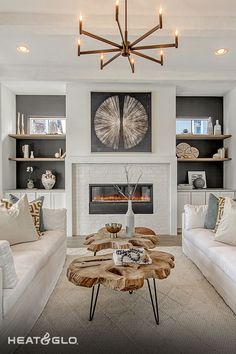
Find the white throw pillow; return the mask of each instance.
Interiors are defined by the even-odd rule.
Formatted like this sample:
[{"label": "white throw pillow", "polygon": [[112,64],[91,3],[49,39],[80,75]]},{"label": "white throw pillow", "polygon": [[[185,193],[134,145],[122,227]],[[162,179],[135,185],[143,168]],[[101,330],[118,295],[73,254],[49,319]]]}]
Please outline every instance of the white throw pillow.
[{"label": "white throw pillow", "polygon": [[3,289],[11,289],[15,287],[17,283],[17,277],[12,253],[9,242],[7,241],[0,241],[0,268],[2,269],[3,283]]},{"label": "white throw pillow", "polygon": [[26,242],[34,241],[38,240],[38,235],[34,225],[32,217],[30,213],[28,200],[25,194],[20,200],[9,209],[3,208],[5,207],[0,207],[0,240],[5,240],[9,241],[10,245]]},{"label": "white throw pillow", "polygon": [[185,229],[188,230],[198,228],[203,228],[207,211],[207,205],[199,205],[199,206],[187,204],[184,206],[185,218]]},{"label": "white throw pillow", "polygon": [[51,230],[58,230],[65,231],[66,229],[66,209],[51,209],[43,208],[43,219],[44,229],[48,231]]},{"label": "white throw pillow", "polygon": [[216,233],[215,234],[215,240],[221,242],[236,246],[236,204],[233,200],[229,198],[225,198],[225,201],[224,212],[219,225]]}]

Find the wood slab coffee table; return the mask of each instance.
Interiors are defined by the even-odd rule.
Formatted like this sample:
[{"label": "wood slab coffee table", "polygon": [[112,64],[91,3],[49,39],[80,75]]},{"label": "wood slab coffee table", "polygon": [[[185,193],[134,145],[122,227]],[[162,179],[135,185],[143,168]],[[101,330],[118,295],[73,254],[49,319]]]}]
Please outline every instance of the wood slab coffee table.
[{"label": "wood slab coffee table", "polygon": [[[85,257],[80,257],[71,262],[67,271],[67,277],[74,285],[90,288],[92,287],[92,293],[90,307],[89,318],[90,322],[93,319],[96,307],[100,286],[101,284],[106,287],[118,291],[129,291],[130,293],[143,287],[145,279],[147,282],[148,288],[156,324],[159,324],[159,316],[156,285],[155,279],[166,279],[169,275],[172,268],[174,268],[174,256],[168,253],[157,251],[147,251],[152,260],[152,264],[143,265],[131,264],[124,266],[116,266],[114,263],[112,254],[101,255]],[[153,279],[153,289],[152,291],[149,279]],[[97,287],[96,292],[96,296],[95,293],[95,287]]]},{"label": "wood slab coffee table", "polygon": [[87,236],[85,240],[84,245],[86,245],[88,250],[93,251],[95,256],[97,252],[102,250],[111,248],[112,249],[129,249],[133,247],[142,247],[146,249],[151,249],[157,246],[159,242],[159,239],[155,232],[150,229],[142,227],[136,227],[135,230],[135,234],[131,237],[127,237],[125,231],[123,229],[117,234],[117,238],[111,238],[110,234],[104,227],[96,233]]}]

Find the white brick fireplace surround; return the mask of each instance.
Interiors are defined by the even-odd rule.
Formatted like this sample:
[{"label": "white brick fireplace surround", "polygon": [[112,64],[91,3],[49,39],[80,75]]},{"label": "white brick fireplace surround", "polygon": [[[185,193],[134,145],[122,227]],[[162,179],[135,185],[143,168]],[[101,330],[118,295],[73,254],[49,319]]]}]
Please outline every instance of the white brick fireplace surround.
[{"label": "white brick fireplace surround", "polygon": [[98,156],[92,157],[88,156],[69,158],[67,161],[67,194],[68,218],[68,236],[89,234],[104,226],[105,222],[119,222],[125,225],[125,215],[121,214],[103,215],[105,214],[93,215],[89,214],[89,184],[126,183],[125,178],[124,169],[127,164],[132,166],[132,172],[134,172],[134,183],[142,170],[142,179],[139,183],[149,183],[153,184],[153,196],[154,210],[153,214],[137,214],[135,220],[136,225],[149,227],[154,230],[159,234],[176,234],[177,226],[177,201],[176,178],[176,158],[170,157],[158,157],[154,155],[146,157],[145,155],[139,156]]}]

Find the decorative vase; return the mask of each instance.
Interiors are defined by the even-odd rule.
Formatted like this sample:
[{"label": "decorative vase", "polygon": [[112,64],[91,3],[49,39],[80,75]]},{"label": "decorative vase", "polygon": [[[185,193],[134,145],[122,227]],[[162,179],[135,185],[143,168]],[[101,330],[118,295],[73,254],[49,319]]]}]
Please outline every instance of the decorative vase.
[{"label": "decorative vase", "polygon": [[134,224],[134,213],[132,207],[132,200],[129,199],[128,202],[128,209],[126,215],[126,234],[128,237],[132,237],[133,236],[135,231]]},{"label": "decorative vase", "polygon": [[20,125],[20,112],[18,112],[17,121],[17,135],[20,135],[21,134]]},{"label": "decorative vase", "polygon": [[204,188],[205,184],[205,182],[203,178],[199,177],[197,178],[193,181],[193,184],[196,189],[200,189]]},{"label": "decorative vase", "polygon": [[43,174],[41,180],[43,185],[46,190],[49,190],[53,188],[56,182],[56,176],[54,175],[53,174],[51,170],[46,170],[45,174]]},{"label": "decorative vase", "polygon": [[34,183],[32,179],[28,179],[27,186],[28,189],[33,189],[34,187]]},{"label": "decorative vase", "polygon": [[24,114],[22,114],[22,115],[21,119],[22,117],[21,122],[21,135],[25,135],[24,122]]}]

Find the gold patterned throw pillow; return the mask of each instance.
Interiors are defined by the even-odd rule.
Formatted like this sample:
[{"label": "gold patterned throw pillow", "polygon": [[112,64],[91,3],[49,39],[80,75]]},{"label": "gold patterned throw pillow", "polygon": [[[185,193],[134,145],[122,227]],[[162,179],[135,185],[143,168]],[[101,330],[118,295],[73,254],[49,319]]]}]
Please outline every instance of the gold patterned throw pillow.
[{"label": "gold patterned throw pillow", "polygon": [[216,223],[215,227],[214,232],[217,232],[218,228],[222,218],[224,212],[225,204],[225,197],[219,197],[219,202],[218,211]]},{"label": "gold patterned throw pillow", "polygon": [[[42,234],[40,232],[40,221],[41,213],[40,213],[42,206],[42,200],[36,200],[38,201],[29,202],[29,206],[31,215],[32,216],[34,225],[38,234]],[[0,207],[5,207],[3,208],[10,209],[13,205],[14,204],[5,199],[2,199],[1,202]]]}]

